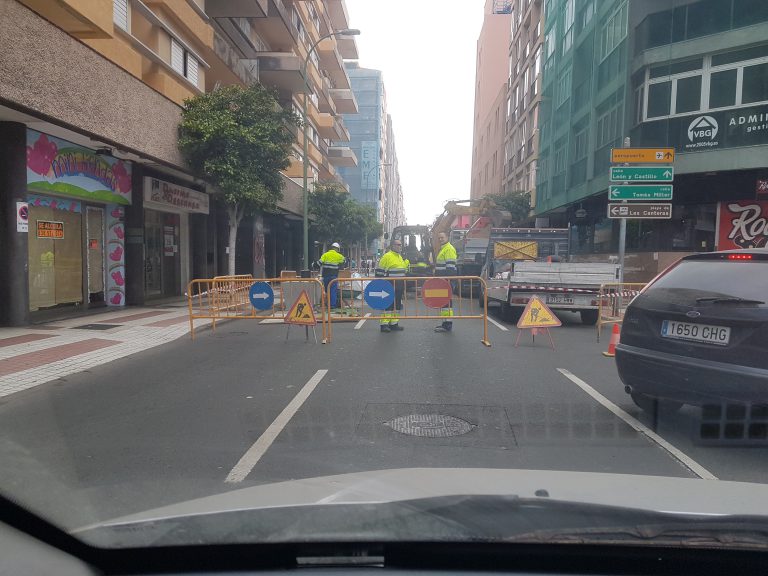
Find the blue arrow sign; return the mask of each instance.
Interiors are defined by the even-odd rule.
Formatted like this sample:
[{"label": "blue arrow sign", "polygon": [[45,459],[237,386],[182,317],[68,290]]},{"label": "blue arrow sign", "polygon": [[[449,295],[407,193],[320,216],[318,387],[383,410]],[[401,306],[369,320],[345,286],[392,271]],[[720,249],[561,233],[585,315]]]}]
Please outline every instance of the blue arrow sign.
[{"label": "blue arrow sign", "polygon": [[364,291],[364,299],[371,308],[377,310],[385,310],[394,303],[394,289],[392,283],[386,280],[377,279],[369,282]]},{"label": "blue arrow sign", "polygon": [[274,303],[274,293],[272,288],[267,282],[256,282],[251,287],[249,291],[249,299],[255,309],[260,310],[267,310],[273,307]]}]

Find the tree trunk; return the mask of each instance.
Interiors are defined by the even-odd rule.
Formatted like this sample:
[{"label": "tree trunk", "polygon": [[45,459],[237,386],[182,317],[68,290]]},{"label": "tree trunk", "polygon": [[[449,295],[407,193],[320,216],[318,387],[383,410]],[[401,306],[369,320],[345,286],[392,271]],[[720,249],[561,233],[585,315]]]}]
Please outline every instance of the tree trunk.
[{"label": "tree trunk", "polygon": [[235,275],[236,251],[236,244],[238,228],[244,212],[236,205],[231,205],[227,207],[229,227],[229,236],[228,271],[228,275]]}]

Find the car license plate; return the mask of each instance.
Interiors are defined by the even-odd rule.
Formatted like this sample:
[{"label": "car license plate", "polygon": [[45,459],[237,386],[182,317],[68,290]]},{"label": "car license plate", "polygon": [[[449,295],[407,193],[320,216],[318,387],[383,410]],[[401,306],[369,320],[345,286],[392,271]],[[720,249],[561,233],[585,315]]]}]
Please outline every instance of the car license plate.
[{"label": "car license plate", "polygon": [[568,295],[553,295],[551,294],[546,296],[546,304],[573,304],[574,302],[573,297]]},{"label": "car license plate", "polygon": [[661,333],[662,337],[706,343],[724,346],[729,343],[731,329],[728,327],[680,322],[668,320],[664,320],[662,324]]}]

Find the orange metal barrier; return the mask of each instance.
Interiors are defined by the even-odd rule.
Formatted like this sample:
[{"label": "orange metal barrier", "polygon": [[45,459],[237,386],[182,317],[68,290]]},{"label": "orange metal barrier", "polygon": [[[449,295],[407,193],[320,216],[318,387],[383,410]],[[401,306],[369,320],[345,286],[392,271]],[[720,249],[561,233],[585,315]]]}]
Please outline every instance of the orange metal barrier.
[{"label": "orange metal barrier", "polygon": [[[255,279],[249,275],[222,276],[211,279],[197,279],[190,282],[187,289],[190,329],[191,338],[194,339],[194,320],[199,319],[210,319],[215,332],[216,320],[229,319],[284,319],[287,309],[300,295],[302,290],[306,290],[315,310],[315,318],[322,328],[323,343],[326,339],[326,295],[321,281],[311,278],[289,278]],[[263,311],[255,309],[249,298],[250,287],[256,282],[264,282],[270,285],[274,293],[274,303],[271,308]]]},{"label": "orange metal barrier", "polygon": [[628,305],[646,284],[644,283],[607,283],[601,285],[598,298],[599,300],[599,312],[597,324],[597,342],[600,341],[602,327],[607,324],[622,324],[625,311]]},{"label": "orange metal barrier", "polygon": [[[361,320],[378,320],[384,312],[371,307],[365,300],[363,293],[368,281],[383,280],[403,286],[402,308],[399,312],[399,320],[483,320],[483,337],[481,341],[485,346],[491,346],[488,336],[487,289],[485,281],[479,276],[430,276],[428,277],[381,278],[372,277],[336,278],[329,283],[325,298],[327,309],[326,317],[328,326],[326,331],[327,343],[332,341],[332,326],[334,322]],[[425,305],[421,293],[424,282],[431,279],[443,279],[453,283],[454,289],[452,300],[453,316],[445,317],[440,315],[440,309],[430,308]],[[330,292],[334,285],[338,289],[342,304],[351,313],[345,314],[333,315],[331,311],[334,303],[330,302]],[[472,303],[482,294],[483,306],[480,313],[472,309]],[[461,297],[462,292],[466,293],[468,287],[469,297]],[[476,285],[483,287],[479,294]]]}]

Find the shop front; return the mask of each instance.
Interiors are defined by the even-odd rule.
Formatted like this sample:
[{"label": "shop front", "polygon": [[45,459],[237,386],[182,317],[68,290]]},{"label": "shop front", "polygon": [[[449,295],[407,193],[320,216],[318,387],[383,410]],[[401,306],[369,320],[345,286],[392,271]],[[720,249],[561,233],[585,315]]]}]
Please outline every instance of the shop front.
[{"label": "shop front", "polygon": [[125,302],[124,229],[124,206],[131,204],[131,164],[46,134],[27,130],[27,201],[17,208],[21,219],[22,213],[27,236],[29,283],[28,294],[29,310],[33,315],[52,310],[86,308],[106,306],[123,306]]},{"label": "shop front", "polygon": [[143,181],[144,196],[144,295],[148,299],[180,297],[190,279],[190,214],[209,214],[209,197],[205,193],[153,177],[145,177]]}]

